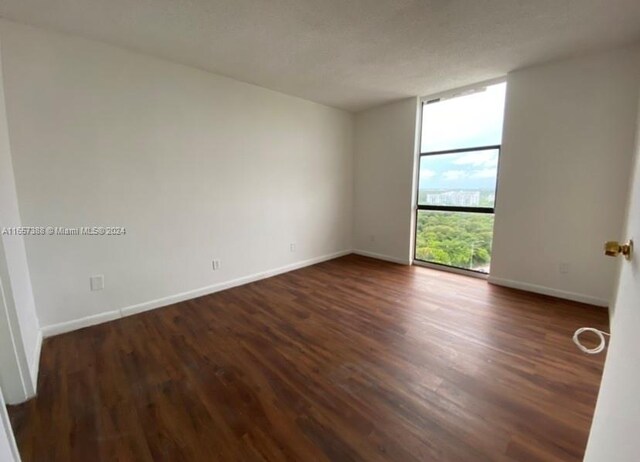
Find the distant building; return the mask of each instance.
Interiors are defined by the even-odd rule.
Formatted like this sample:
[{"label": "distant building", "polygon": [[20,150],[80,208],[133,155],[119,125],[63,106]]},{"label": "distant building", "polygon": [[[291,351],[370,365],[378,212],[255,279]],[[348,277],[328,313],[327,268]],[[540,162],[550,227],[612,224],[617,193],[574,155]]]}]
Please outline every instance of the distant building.
[{"label": "distant building", "polygon": [[448,192],[434,193],[428,193],[426,199],[426,203],[430,205],[457,206],[477,207],[480,203],[480,191],[446,191]]}]

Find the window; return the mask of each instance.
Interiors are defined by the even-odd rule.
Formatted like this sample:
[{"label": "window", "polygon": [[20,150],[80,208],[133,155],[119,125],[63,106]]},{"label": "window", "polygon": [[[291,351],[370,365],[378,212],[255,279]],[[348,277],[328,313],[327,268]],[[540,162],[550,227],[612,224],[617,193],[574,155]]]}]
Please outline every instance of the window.
[{"label": "window", "polygon": [[506,83],[501,83],[473,90],[461,96],[424,102],[422,108],[421,148],[417,197],[415,255],[415,260],[485,273],[489,273],[490,268],[498,165],[501,143]]}]

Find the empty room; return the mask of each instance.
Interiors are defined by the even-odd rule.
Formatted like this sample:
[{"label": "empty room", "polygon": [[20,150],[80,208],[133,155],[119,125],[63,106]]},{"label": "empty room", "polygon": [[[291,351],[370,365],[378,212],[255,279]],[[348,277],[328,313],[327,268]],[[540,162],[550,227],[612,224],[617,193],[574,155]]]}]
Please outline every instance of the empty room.
[{"label": "empty room", "polygon": [[637,462],[640,452],[640,250],[640,3],[636,0],[527,1],[523,0],[283,0],[0,0],[0,462],[291,461],[437,462],[532,461]]}]

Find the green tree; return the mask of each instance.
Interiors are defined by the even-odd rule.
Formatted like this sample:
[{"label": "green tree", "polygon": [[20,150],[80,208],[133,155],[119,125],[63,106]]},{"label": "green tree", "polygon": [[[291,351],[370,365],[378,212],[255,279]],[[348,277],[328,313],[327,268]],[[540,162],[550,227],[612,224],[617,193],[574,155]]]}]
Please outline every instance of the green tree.
[{"label": "green tree", "polygon": [[489,265],[491,257],[491,246],[493,231],[493,214],[420,211],[418,215],[416,242],[416,257],[421,260],[429,261],[463,268],[478,269]]}]

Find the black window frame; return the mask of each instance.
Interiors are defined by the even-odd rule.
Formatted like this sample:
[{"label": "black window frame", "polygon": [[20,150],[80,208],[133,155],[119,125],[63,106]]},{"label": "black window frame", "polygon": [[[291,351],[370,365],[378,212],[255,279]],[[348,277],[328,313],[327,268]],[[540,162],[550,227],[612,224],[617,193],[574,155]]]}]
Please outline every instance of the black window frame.
[{"label": "black window frame", "polygon": [[[495,213],[495,199],[493,207],[475,207],[453,206],[427,205],[421,205],[419,202],[419,195],[420,185],[418,180],[417,185],[417,192],[416,201],[418,210],[428,210],[460,212],[483,213]],[[472,152],[492,150],[498,150],[498,166],[500,157],[501,145],[489,145],[491,146],[486,146],[448,150],[420,153],[419,157],[418,172],[420,169],[421,162],[423,157],[430,156],[453,154],[468,152]],[[497,180],[495,189],[497,190]],[[498,167],[496,167],[497,172]]]},{"label": "black window frame", "polygon": [[[424,260],[417,258],[417,243],[418,219],[420,211],[461,212],[495,214],[495,205],[497,198],[497,188],[498,190],[497,178],[499,174],[499,170],[501,150],[501,144],[436,151],[420,152],[418,158],[416,188],[416,203],[413,248],[413,260],[422,263],[444,267],[484,275],[489,275],[486,272],[435,262]],[[422,158],[426,156],[430,156],[452,154],[468,152],[484,151],[487,150],[498,150],[498,163],[496,167],[496,180],[494,204],[493,207],[475,207],[453,206],[423,205],[419,204],[420,192],[420,170]],[[438,100],[432,100],[422,102],[421,112],[420,127],[421,132],[420,143],[422,135],[422,122],[424,114],[424,108],[427,104],[440,101]]]}]

